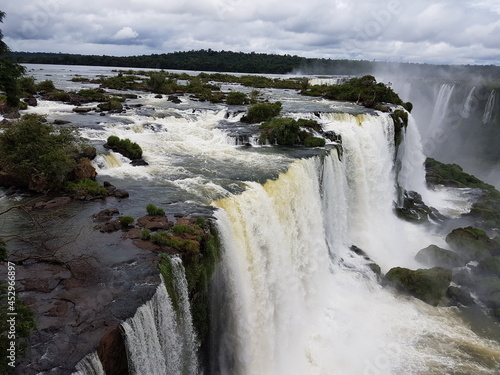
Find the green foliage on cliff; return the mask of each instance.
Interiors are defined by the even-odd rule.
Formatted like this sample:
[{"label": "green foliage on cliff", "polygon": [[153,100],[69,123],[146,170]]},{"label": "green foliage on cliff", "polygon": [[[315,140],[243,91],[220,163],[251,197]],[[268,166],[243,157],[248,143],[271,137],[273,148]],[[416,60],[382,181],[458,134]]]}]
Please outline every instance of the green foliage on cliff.
[{"label": "green foliage on cliff", "polygon": [[20,185],[29,186],[35,179],[42,183],[48,188],[61,188],[70,173],[75,167],[81,142],[75,129],[66,127],[57,127],[47,124],[44,116],[29,114],[16,121],[11,122],[0,135],[0,169],[11,176]]},{"label": "green foliage on cliff", "polygon": [[473,204],[468,216],[475,218],[480,220],[475,224],[488,229],[500,226],[500,192],[493,186],[482,181],[474,176],[467,173],[457,164],[445,164],[431,158],[427,158],[425,163],[426,171],[426,180],[428,184],[433,185],[441,184],[447,186],[462,188],[475,188],[482,189],[483,193]]},{"label": "green foliage on cliff", "polygon": [[310,129],[321,133],[321,126],[314,120],[301,119],[297,120],[290,118],[276,117],[261,124],[259,128],[261,130],[260,143],[265,144],[265,143],[274,144],[285,146],[302,145],[309,147],[321,147],[325,145],[325,138],[314,137]]},{"label": "green foliage on cliff", "polygon": [[281,111],[282,107],[282,103],[278,101],[274,103],[258,103],[251,106],[248,110],[246,115],[242,119],[243,122],[256,123],[269,120],[274,117],[279,115]]},{"label": "green foliage on cliff", "polygon": [[[220,256],[220,243],[217,232],[213,224],[202,217],[185,224],[176,224],[171,231],[164,231],[155,233],[150,236],[151,241],[160,245],[172,247],[180,252],[184,266],[194,326],[202,343],[208,337],[210,322],[209,284]],[[170,256],[166,254],[161,254],[158,267],[164,279],[167,290],[175,308],[178,309],[179,296],[176,290],[172,262]],[[194,237],[198,240],[189,239]]]},{"label": "green foliage on cliff", "polygon": [[136,159],[140,159],[142,156],[142,148],[136,143],[131,141],[127,138],[125,139],[121,139],[116,136],[110,136],[107,140],[107,146],[117,152],[118,152],[132,160]]},{"label": "green foliage on cliff", "polygon": [[321,96],[327,99],[356,102],[367,107],[373,108],[380,103],[404,104],[399,97],[390,87],[381,82],[377,83],[376,79],[371,75],[366,75],[358,78],[353,78],[344,83],[338,85],[320,86],[314,86],[301,92],[306,95]]}]

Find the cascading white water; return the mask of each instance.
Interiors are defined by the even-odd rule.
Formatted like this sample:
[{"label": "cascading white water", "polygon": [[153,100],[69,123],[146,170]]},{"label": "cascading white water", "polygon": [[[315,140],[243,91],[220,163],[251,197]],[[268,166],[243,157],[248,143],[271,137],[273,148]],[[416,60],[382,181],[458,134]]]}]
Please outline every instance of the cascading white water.
[{"label": "cascading white water", "polygon": [[196,356],[198,347],[197,341],[192,325],[192,321],[187,293],[187,284],[181,260],[177,258],[172,258],[172,264],[174,272],[175,287],[178,297],[178,311],[176,312],[163,282],[159,284],[155,294],[152,299],[138,309],[135,315],[122,324],[125,335],[125,340],[128,356],[130,373],[134,375],[198,374],[199,370]]},{"label": "cascading white water", "polygon": [[[490,355],[500,348],[498,344],[479,339],[461,323],[452,310],[435,308],[415,300],[398,297],[381,287],[366,266],[367,261],[347,249],[353,243],[361,247],[374,259],[390,264],[388,257],[398,257],[397,253],[383,254],[386,249],[396,246],[399,253],[411,253],[411,237],[401,242],[402,238],[413,235],[406,225],[397,226],[398,218],[388,216],[384,207],[394,196],[393,182],[384,180],[393,173],[389,163],[393,151],[390,121],[382,116],[329,115],[327,128],[341,133],[344,151],[341,163],[335,150],[327,156],[295,161],[289,170],[277,179],[264,184],[250,183],[245,193],[214,202],[220,209],[216,214],[223,250],[220,272],[226,307],[225,322],[219,329],[217,373],[241,375],[254,374],[437,374],[449,372],[487,374],[494,373],[470,358],[469,352],[480,351]],[[401,237],[397,231],[405,232]],[[496,361],[500,356],[493,354]]]},{"label": "cascading white water", "polygon": [[76,366],[76,372],[72,373],[72,375],[106,375],[103,368],[102,364],[96,352],[93,352],[84,357]]},{"label": "cascading white water", "polygon": [[433,110],[429,125],[423,128],[425,132],[425,138],[431,137],[433,134],[437,134],[438,130],[442,127],[444,121],[449,113],[449,106],[451,97],[456,85],[447,83],[441,85]]},{"label": "cascading white water", "polygon": [[493,89],[490,93],[487,101],[482,119],[483,124],[485,124],[489,121],[491,120],[495,106],[496,92],[497,91]]},{"label": "cascading white water", "polygon": [[473,103],[474,93],[476,89],[475,85],[470,91],[464,103],[462,110],[461,117],[465,118],[469,118],[471,113]]},{"label": "cascading white water", "polygon": [[341,84],[345,79],[346,78],[338,77],[336,78],[317,78],[309,79],[309,85],[334,85]]}]

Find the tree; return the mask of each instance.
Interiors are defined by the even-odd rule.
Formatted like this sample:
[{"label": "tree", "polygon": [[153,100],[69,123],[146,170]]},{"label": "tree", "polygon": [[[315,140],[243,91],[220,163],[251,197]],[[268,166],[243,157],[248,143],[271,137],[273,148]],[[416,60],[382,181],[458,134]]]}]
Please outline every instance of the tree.
[{"label": "tree", "polygon": [[0,136],[0,168],[5,172],[13,176],[15,180],[20,182],[20,185],[29,186],[36,180],[40,186],[51,188],[60,188],[67,179],[70,172],[74,169],[81,145],[77,132],[71,128],[62,127],[56,128],[47,123],[43,116],[32,114],[27,114],[20,119],[10,124]]},{"label": "tree", "polygon": [[[25,68],[19,64],[15,63],[7,58],[7,56],[10,50],[3,40],[3,35],[0,29],[0,90],[4,91],[6,95],[6,102],[9,107],[18,107],[19,103],[19,91],[17,83],[17,79],[21,77],[25,72]],[[5,17],[5,13],[0,10],[0,22],[3,22],[3,18]]]}]

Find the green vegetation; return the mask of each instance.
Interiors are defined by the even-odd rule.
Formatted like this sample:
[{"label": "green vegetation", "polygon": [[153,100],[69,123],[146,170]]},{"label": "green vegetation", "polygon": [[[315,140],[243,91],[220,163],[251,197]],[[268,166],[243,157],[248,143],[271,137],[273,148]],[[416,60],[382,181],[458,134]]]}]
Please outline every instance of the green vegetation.
[{"label": "green vegetation", "polygon": [[303,95],[321,96],[327,99],[334,100],[349,101],[358,103],[366,107],[374,108],[381,103],[404,104],[399,97],[391,88],[381,82],[377,83],[375,78],[371,75],[366,75],[359,78],[353,78],[342,84],[325,86],[316,86],[302,91]]},{"label": "green vegetation", "polygon": [[66,127],[55,127],[46,123],[46,119],[41,115],[29,114],[16,121],[10,123],[0,135],[0,167],[2,171],[11,175],[17,185],[29,187],[33,184],[47,188],[61,188],[76,165],[76,161],[79,156],[79,149],[83,146],[75,129]]},{"label": "green vegetation", "polygon": [[310,74],[361,75],[376,71],[383,73],[398,71],[403,76],[409,76],[427,78],[437,78],[446,73],[459,79],[467,79],[471,76],[481,76],[488,78],[500,76],[500,67],[491,65],[478,66],[470,65],[437,65],[414,63],[381,62],[362,60],[338,60],[314,58],[306,58],[298,56],[257,53],[253,52],[249,53],[225,51],[207,50],[175,52],[165,54],[158,54],[122,57],[110,56],[52,53],[40,53],[14,52],[10,53],[10,58],[14,61],[25,63],[31,63],[125,67],[167,69],[175,69],[201,71],[263,73],[271,73],[284,74],[299,70],[304,74]]},{"label": "green vegetation", "polygon": [[91,89],[82,89],[77,93],[81,96],[90,101],[101,102],[106,101],[107,99],[106,95],[105,95],[97,90]]},{"label": "green vegetation", "polygon": [[261,124],[259,128],[261,130],[260,143],[265,144],[265,143],[281,145],[285,146],[302,145],[309,147],[323,147],[325,144],[325,138],[314,137],[311,131],[322,132],[321,128],[317,121],[302,119],[297,120],[290,118],[275,117]]},{"label": "green vegetation", "polygon": [[146,208],[148,215],[153,216],[165,216],[165,211],[161,208],[156,207],[154,204],[148,204]]},{"label": "green vegetation", "polygon": [[37,86],[34,78],[32,77],[22,77],[18,79],[18,85],[20,90],[23,94],[27,94],[31,95],[36,94],[37,90]]},{"label": "green vegetation", "polygon": [[[20,95],[19,86],[17,81],[25,72],[25,68],[17,63],[13,62],[9,57],[10,50],[3,40],[3,35],[0,29],[0,90],[4,91],[6,95],[5,103],[8,107],[16,108],[21,104],[19,99]],[[2,23],[5,16],[4,12],[0,11],[0,23]],[[1,107],[0,112],[7,112],[8,108],[3,111]],[[2,106],[0,102],[0,107]]]},{"label": "green vegetation", "polygon": [[462,188],[467,187],[472,188],[491,189],[493,186],[486,184],[474,176],[470,175],[463,171],[462,167],[456,164],[444,164],[432,158],[427,158],[425,163],[426,171],[426,180],[428,184],[436,185],[440,184],[446,186]]},{"label": "green vegetation", "polygon": [[249,102],[247,95],[241,92],[231,92],[227,94],[226,99],[226,103],[229,105],[241,105],[248,104]]},{"label": "green vegetation", "polygon": [[134,221],[135,219],[133,217],[129,216],[122,216],[124,217],[120,217],[119,220],[122,227],[127,227],[131,225]]},{"label": "green vegetation", "polygon": [[96,197],[101,196],[99,197],[104,197],[108,195],[108,191],[96,181],[89,179],[85,178],[79,180],[75,182],[69,181],[65,183],[64,188],[69,194],[79,197],[84,197],[89,196]]},{"label": "green vegetation", "polygon": [[43,91],[50,92],[56,90],[56,89],[52,80],[45,80],[40,82],[35,86],[37,87],[37,91]]},{"label": "green vegetation", "polygon": [[440,185],[463,188],[465,187],[483,189],[483,194],[473,204],[471,210],[467,216],[477,219],[476,225],[486,229],[491,229],[500,226],[500,192],[491,185],[484,182],[472,175],[465,173],[459,165],[455,164],[445,164],[429,157],[425,162],[426,170],[426,180],[429,185]]},{"label": "green vegetation", "polygon": [[248,110],[246,116],[243,116],[242,121],[249,123],[256,123],[269,120],[274,117],[279,115],[281,111],[282,107],[282,103],[278,101],[274,103],[258,103],[251,106]]},{"label": "green vegetation", "polygon": [[151,231],[149,229],[143,228],[141,232],[141,239],[145,241],[149,241],[151,238]]},{"label": "green vegetation", "polygon": [[180,310],[179,309],[179,296],[177,290],[175,286],[175,276],[173,270],[173,265],[171,259],[169,255],[162,253],[164,254],[160,254],[160,259],[158,264],[158,268],[163,278],[164,282],[166,288],[173,306],[176,311]]},{"label": "green vegetation", "polygon": [[405,291],[429,304],[436,306],[441,302],[450,284],[453,271],[438,267],[427,269],[410,270],[405,268],[397,267],[389,270],[385,276],[386,280],[396,287],[398,290]]},{"label": "green vegetation", "polygon": [[395,128],[395,132],[394,137],[396,147],[400,145],[403,139],[403,133],[406,128],[407,128],[408,124],[408,112],[398,109],[391,114],[394,124]]},{"label": "green vegetation", "polygon": [[142,156],[142,150],[140,146],[136,143],[132,142],[128,138],[123,140],[116,136],[110,136],[107,140],[107,147],[111,148],[113,151],[118,152],[132,160],[140,159]]}]

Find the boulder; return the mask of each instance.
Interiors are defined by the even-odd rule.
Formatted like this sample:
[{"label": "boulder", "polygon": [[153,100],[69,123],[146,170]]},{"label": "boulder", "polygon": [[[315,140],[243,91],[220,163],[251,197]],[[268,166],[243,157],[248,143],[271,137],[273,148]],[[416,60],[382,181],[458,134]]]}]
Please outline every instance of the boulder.
[{"label": "boulder", "polygon": [[498,252],[499,245],[495,240],[490,239],[484,231],[473,227],[468,227],[464,228],[456,228],[446,236],[446,241],[450,246],[455,251],[467,262],[472,260],[479,261],[486,258],[491,257],[492,254]]},{"label": "boulder", "polygon": [[116,189],[113,191],[113,195],[117,198],[127,198],[129,197],[129,193],[126,191],[122,189]]},{"label": "boulder", "polygon": [[500,256],[496,256],[496,257],[487,258],[479,262],[478,266],[478,270],[484,274],[488,274],[495,275],[499,277],[500,277]]},{"label": "boulder", "polygon": [[92,215],[93,220],[97,222],[104,222],[108,221],[112,219],[114,215],[118,215],[119,214],[119,210],[115,208],[110,208],[112,209],[105,209],[96,214]]},{"label": "boulder", "polygon": [[182,102],[178,96],[173,95],[169,95],[167,100],[172,102],[176,104],[178,104],[182,103]]},{"label": "boulder", "polygon": [[34,96],[30,96],[30,97],[24,99],[25,102],[30,106],[36,106],[38,105],[37,100]]},{"label": "boulder", "polygon": [[174,224],[168,220],[165,216],[148,216],[150,215],[139,218],[136,223],[141,227],[154,231],[157,230],[167,230],[171,228]]},{"label": "boulder", "polygon": [[471,306],[475,304],[475,302],[471,295],[469,290],[463,287],[451,286],[446,290],[446,296],[449,300],[449,304],[453,306]]},{"label": "boulder", "polygon": [[51,200],[44,202],[38,202],[32,207],[35,209],[50,209],[59,208],[70,203],[71,202],[71,198],[67,196],[62,196],[64,197],[57,197]]},{"label": "boulder", "polygon": [[413,270],[397,267],[389,270],[385,276],[385,278],[388,282],[399,290],[407,292],[413,296],[431,305],[436,306],[441,302],[450,284],[452,276],[452,271],[440,267],[436,267],[429,269],[423,269]]},{"label": "boulder", "polygon": [[115,375],[128,374],[129,372],[126,347],[119,324],[115,328],[100,340],[97,350],[98,355],[102,364],[105,374],[110,375]]},{"label": "boulder", "polygon": [[63,125],[71,123],[71,121],[56,119],[53,122],[53,124],[58,125]]},{"label": "boulder", "polygon": [[452,268],[459,267],[465,265],[465,263],[458,254],[452,251],[441,248],[435,245],[431,245],[421,250],[416,254],[415,259],[419,262],[427,266],[436,266],[446,268]]},{"label": "boulder", "polygon": [[86,113],[90,112],[93,108],[89,107],[77,107],[73,108],[73,111],[77,113]]},{"label": "boulder", "polygon": [[101,232],[105,233],[109,233],[117,231],[121,229],[122,227],[120,220],[115,220],[113,221],[109,221],[104,223],[100,225],[95,226],[94,229],[98,230]]},{"label": "boulder", "polygon": [[77,180],[84,179],[88,179],[95,180],[97,173],[91,162],[88,158],[84,158],[75,166],[74,171],[74,173]]}]

